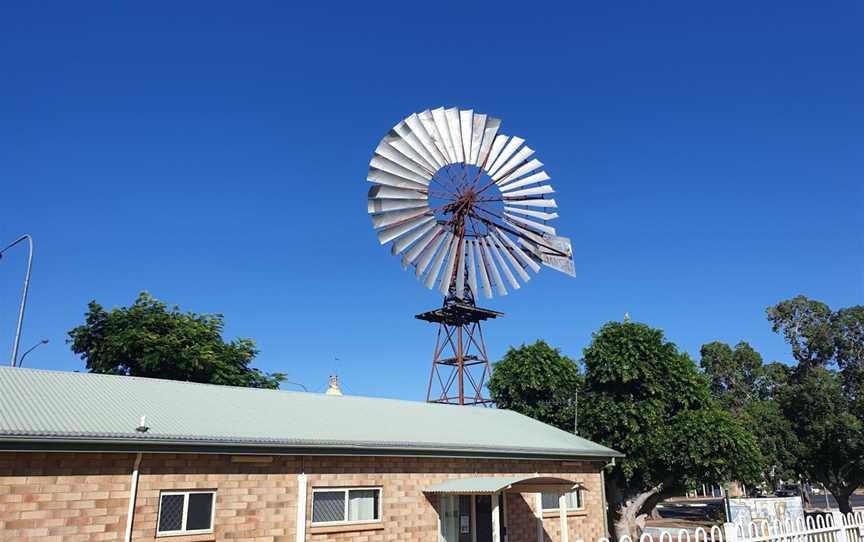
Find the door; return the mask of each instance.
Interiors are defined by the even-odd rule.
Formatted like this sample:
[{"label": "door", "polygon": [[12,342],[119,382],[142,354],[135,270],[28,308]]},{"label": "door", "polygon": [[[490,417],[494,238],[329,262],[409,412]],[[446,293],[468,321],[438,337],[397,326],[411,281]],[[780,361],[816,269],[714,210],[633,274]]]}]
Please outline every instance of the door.
[{"label": "door", "polygon": [[[476,542],[492,542],[492,498],[488,495],[475,495],[476,503],[476,509],[477,537]],[[500,520],[500,535],[499,540],[502,542],[507,542],[507,527],[506,506],[505,493],[500,493],[498,497]]]}]

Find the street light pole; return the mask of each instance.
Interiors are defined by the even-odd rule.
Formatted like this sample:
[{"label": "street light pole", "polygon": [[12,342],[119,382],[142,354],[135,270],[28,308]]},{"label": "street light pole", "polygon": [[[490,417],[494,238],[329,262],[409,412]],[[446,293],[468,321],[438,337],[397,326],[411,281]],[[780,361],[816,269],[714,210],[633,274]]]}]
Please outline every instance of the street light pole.
[{"label": "street light pole", "polygon": [[18,361],[16,366],[19,367],[23,366],[23,362],[26,356],[31,352],[40,346],[48,343],[50,341],[47,339],[43,339],[37,343],[23,353]]},{"label": "street light pole", "polygon": [[27,298],[32,265],[33,251],[33,239],[29,234],[25,234],[11,243],[0,251],[0,259],[4,252],[17,244],[26,240],[29,246],[27,265],[24,281],[18,317],[14,339],[10,365],[15,368],[17,361],[17,357]]}]

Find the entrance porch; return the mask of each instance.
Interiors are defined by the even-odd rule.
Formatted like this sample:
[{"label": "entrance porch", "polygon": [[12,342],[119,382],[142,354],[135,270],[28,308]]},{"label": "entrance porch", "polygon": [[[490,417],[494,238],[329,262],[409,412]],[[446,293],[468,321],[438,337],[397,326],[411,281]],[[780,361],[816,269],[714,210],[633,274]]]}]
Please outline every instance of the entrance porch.
[{"label": "entrance porch", "polygon": [[536,542],[544,542],[543,514],[541,500],[541,494],[557,494],[559,500],[560,542],[569,542],[566,494],[581,487],[579,483],[562,478],[534,476],[515,477],[481,477],[454,479],[427,488],[424,492],[428,495],[438,496],[439,542],[528,542],[532,539],[515,540],[508,533],[510,523],[518,518],[508,518],[508,498],[523,498],[521,494],[533,494],[533,520],[536,525]]}]

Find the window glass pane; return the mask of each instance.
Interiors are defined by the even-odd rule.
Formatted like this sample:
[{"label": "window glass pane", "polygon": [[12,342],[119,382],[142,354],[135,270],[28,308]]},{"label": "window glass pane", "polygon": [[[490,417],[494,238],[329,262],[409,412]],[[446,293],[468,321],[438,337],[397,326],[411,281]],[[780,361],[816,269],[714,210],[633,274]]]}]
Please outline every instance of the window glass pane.
[{"label": "window glass pane", "polygon": [[170,495],[162,495],[160,502],[160,510],[158,532],[174,531],[178,531],[182,529],[182,522],[183,508],[185,495],[179,494],[174,494]]},{"label": "window glass pane", "polygon": [[575,490],[567,493],[567,501],[568,509],[572,510],[581,508],[580,498],[581,496],[579,490]]},{"label": "window glass pane", "polygon": [[349,503],[348,512],[350,521],[374,520],[378,520],[378,504],[379,490],[375,489],[371,490],[349,490]]},{"label": "window glass pane", "polygon": [[213,508],[213,501],[214,495],[211,493],[192,493],[188,495],[189,501],[187,513],[187,521],[186,530],[205,530],[211,528],[211,516]]},{"label": "window glass pane", "polygon": [[558,509],[559,505],[559,495],[556,493],[541,493],[542,505],[543,510]]},{"label": "window glass pane", "polygon": [[312,519],[313,523],[323,522],[344,521],[345,491],[319,491],[313,493],[313,506]]}]

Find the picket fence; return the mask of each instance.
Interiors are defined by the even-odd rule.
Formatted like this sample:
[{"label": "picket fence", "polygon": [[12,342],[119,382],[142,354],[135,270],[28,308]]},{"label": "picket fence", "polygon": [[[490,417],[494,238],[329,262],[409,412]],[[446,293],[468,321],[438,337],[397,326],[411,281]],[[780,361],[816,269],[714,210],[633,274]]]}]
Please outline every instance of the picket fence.
[{"label": "picket fence", "polygon": [[[658,535],[647,533],[638,538],[638,542],[864,542],[864,510],[844,515],[837,510],[830,513],[799,518],[795,521],[773,522],[762,520],[746,524],[726,523],[721,526],[714,526],[708,529],[698,528],[694,531],[685,529],[667,530]],[[635,542],[630,536],[621,537],[617,542]],[[596,542],[615,542],[607,538],[600,538]]]}]

